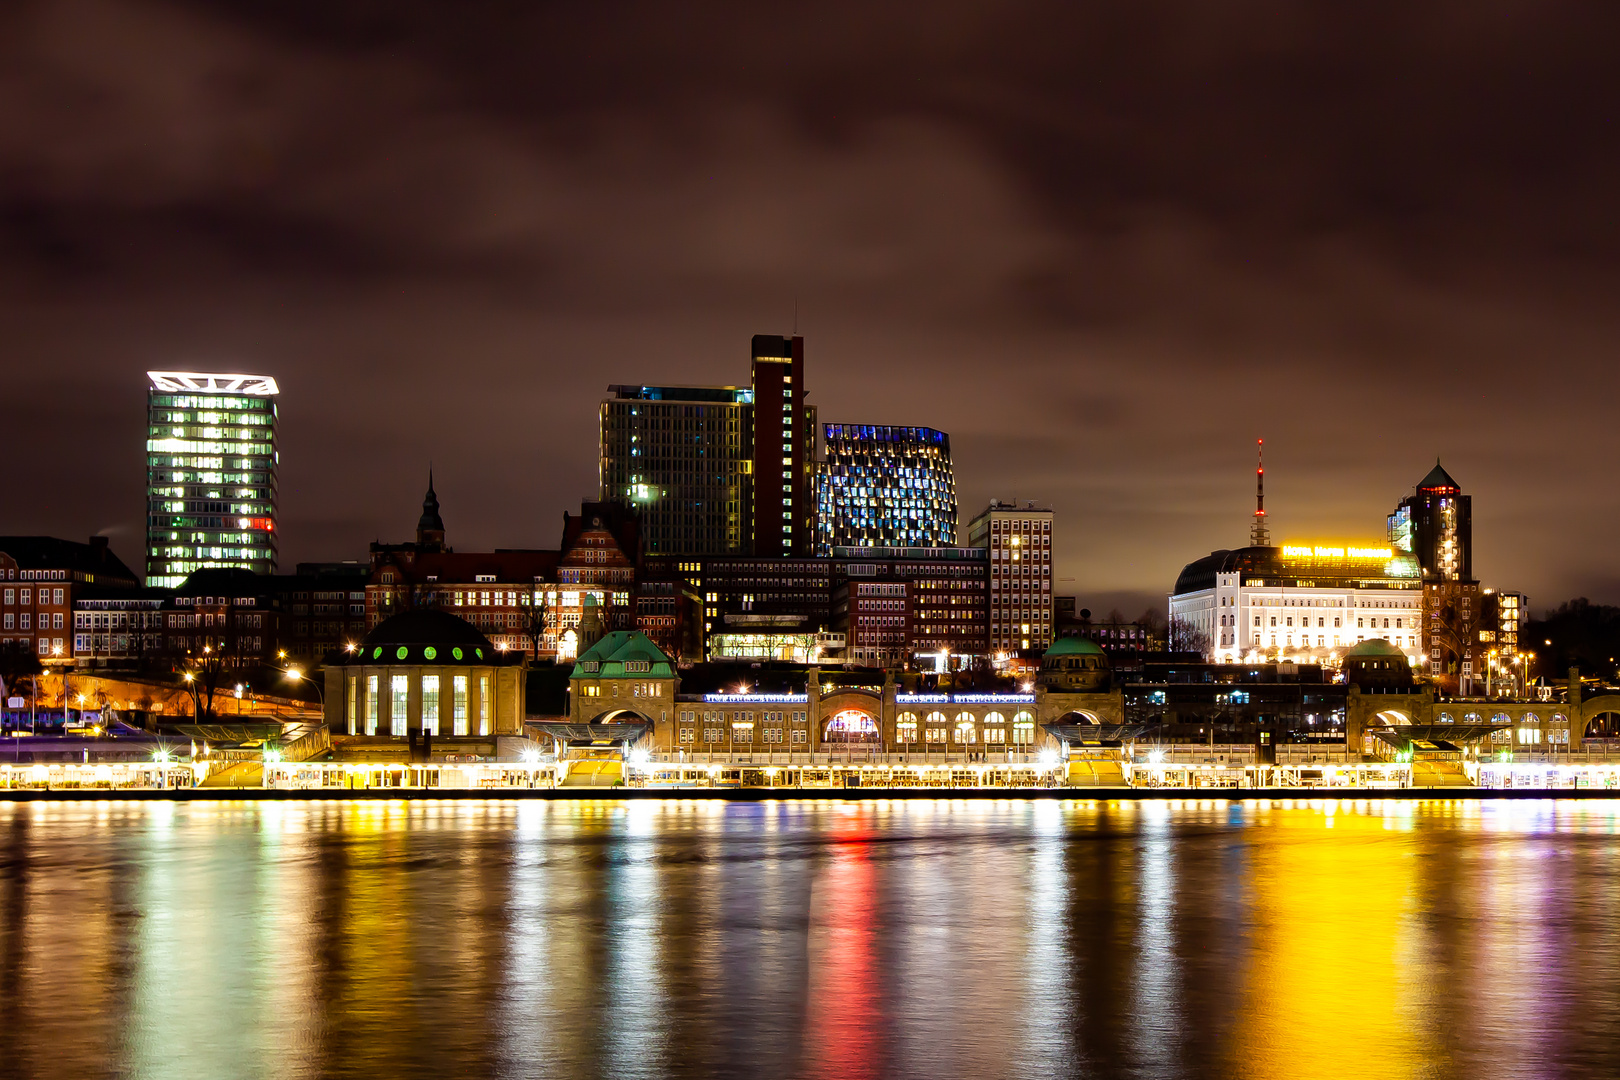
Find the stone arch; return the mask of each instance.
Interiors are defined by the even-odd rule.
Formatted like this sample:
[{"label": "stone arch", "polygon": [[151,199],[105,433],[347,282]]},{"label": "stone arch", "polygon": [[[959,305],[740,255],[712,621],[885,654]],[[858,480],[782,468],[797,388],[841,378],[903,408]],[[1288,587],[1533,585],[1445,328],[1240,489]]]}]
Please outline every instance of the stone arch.
[{"label": "stone arch", "polygon": [[586,722],[593,725],[620,723],[644,723],[651,724],[655,722],[653,717],[633,708],[622,706],[613,706],[603,711]]},{"label": "stone arch", "polygon": [[1582,738],[1613,738],[1620,737],[1620,709],[1607,709],[1589,714],[1582,710],[1583,722]]},{"label": "stone arch", "polygon": [[1391,709],[1387,708],[1379,711],[1375,714],[1377,719],[1387,726],[1410,726],[1413,722],[1412,717],[1408,712],[1398,709]]},{"label": "stone arch", "polygon": [[825,720],[822,733],[822,742],[826,744],[851,745],[869,747],[875,747],[881,744],[881,732],[876,712],[857,707],[847,707],[834,713]]},{"label": "stone arch", "polygon": [[1578,709],[1573,709],[1570,737],[1571,745],[1577,745],[1586,738],[1589,727],[1600,718],[1604,718],[1600,730],[1620,734],[1620,695],[1602,694],[1580,703]]}]

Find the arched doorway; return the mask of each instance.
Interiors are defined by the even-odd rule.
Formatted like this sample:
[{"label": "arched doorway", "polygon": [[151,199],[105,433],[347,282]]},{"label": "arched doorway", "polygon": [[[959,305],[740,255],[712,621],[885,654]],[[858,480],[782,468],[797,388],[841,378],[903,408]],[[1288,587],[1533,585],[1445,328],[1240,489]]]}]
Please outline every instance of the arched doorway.
[{"label": "arched doorway", "polygon": [[847,708],[835,713],[826,721],[822,736],[822,744],[875,749],[881,745],[881,735],[876,718],[869,713],[859,709]]},{"label": "arched doorway", "polygon": [[1606,711],[1587,717],[1584,735],[1584,739],[1620,739],[1620,712]]}]

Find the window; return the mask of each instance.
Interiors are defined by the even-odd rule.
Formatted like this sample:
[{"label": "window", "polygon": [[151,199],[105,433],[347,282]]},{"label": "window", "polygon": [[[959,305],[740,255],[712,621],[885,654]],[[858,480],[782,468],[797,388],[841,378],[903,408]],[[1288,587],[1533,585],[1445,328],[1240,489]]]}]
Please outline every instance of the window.
[{"label": "window", "polygon": [[467,696],[468,684],[468,677],[464,675],[457,675],[452,677],[452,730],[455,735],[464,736],[468,734]]},{"label": "window", "polygon": [[356,727],[357,723],[357,703],[356,698],[358,686],[358,677],[350,676],[348,680],[348,688],[346,708],[347,733],[352,735],[357,733]]},{"label": "window", "polygon": [[390,677],[391,736],[404,736],[407,732],[408,677],[404,675],[394,675]]},{"label": "window", "polygon": [[440,677],[436,675],[424,675],[421,680],[422,700],[421,712],[422,730],[427,734],[439,735],[439,711]]},{"label": "window", "polygon": [[693,743],[695,740],[695,729],[691,728],[681,728],[679,735],[679,741],[682,743]]},{"label": "window", "polygon": [[807,743],[808,731],[803,729],[792,730],[792,742],[800,744]]},{"label": "window", "polygon": [[938,743],[943,744],[946,740],[946,729],[942,727],[928,727],[925,732],[925,738],[928,743]]},{"label": "window", "polygon": [[1004,728],[987,728],[983,730],[983,741],[987,744],[1005,744],[1006,740],[1006,733]]},{"label": "window", "polygon": [[706,728],[704,731],[704,743],[718,743],[723,741],[723,729],[719,728]]},{"label": "window", "polygon": [[365,708],[366,726],[365,735],[376,735],[378,720],[378,701],[379,679],[378,675],[368,675],[367,680],[367,690]]},{"label": "window", "polygon": [[486,736],[490,734],[490,716],[491,712],[490,689],[490,678],[486,676],[479,676],[480,693],[479,706],[479,736]]}]

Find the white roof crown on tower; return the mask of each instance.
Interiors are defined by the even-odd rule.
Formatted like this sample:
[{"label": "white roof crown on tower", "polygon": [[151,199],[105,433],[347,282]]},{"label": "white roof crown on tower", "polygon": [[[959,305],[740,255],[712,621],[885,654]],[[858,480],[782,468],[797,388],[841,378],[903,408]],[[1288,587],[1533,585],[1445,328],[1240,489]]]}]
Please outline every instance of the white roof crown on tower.
[{"label": "white roof crown on tower", "polygon": [[182,393],[241,394],[255,396],[275,396],[280,391],[274,378],[266,375],[164,371],[148,371],[154,389],[166,392]]}]

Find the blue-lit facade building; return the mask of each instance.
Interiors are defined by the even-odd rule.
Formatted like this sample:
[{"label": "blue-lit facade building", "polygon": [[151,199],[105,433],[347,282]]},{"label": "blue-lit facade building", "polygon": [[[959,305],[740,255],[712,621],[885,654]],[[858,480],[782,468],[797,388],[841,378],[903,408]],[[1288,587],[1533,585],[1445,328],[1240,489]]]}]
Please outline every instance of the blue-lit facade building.
[{"label": "blue-lit facade building", "polygon": [[149,372],[147,464],[147,586],[177,588],[191,573],[203,569],[244,569],[259,574],[274,574],[277,562],[277,508],[276,381],[268,376],[186,372]]},{"label": "blue-lit facade building", "polygon": [[955,546],[957,534],[957,505],[948,434],[931,428],[830,423],[823,427],[823,460],[817,464],[817,553],[828,556],[835,548],[938,548]]}]

